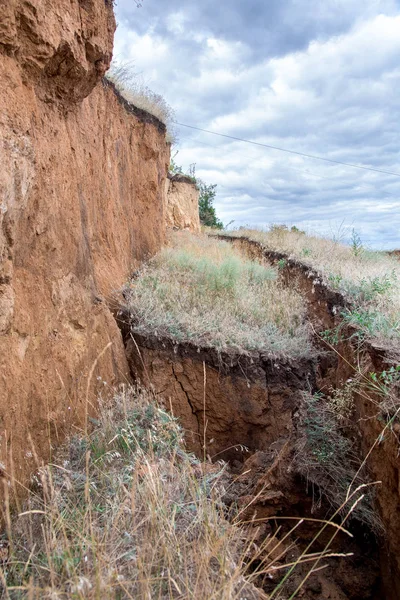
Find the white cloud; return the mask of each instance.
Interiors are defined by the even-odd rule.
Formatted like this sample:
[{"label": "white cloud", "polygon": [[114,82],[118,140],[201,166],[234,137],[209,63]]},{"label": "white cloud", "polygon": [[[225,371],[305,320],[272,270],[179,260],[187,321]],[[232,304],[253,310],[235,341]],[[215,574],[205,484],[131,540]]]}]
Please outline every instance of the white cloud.
[{"label": "white cloud", "polygon": [[[143,15],[149,19],[135,31],[135,22],[125,19],[117,34],[117,52],[134,61],[137,69],[174,108],[180,122],[307,153],[400,173],[399,139],[400,135],[400,35],[400,8],[394,0],[366,0],[362,5],[352,0],[329,0],[316,6],[307,0],[287,0],[286,4],[272,1],[267,8],[258,0],[252,0],[248,10],[237,0],[233,0],[225,15],[206,0],[202,13],[194,0],[178,4],[171,0],[167,8],[160,4],[160,11],[153,19],[149,11]],[[235,219],[237,225],[276,222],[305,223],[324,232],[343,220],[355,226],[375,246],[400,246],[400,178],[333,165],[180,128],[181,147],[177,160],[185,167],[196,161],[199,176],[218,185],[217,210],[224,221]],[[142,17],[139,10],[135,15],[137,22]],[[263,23],[270,28],[262,32]]]}]

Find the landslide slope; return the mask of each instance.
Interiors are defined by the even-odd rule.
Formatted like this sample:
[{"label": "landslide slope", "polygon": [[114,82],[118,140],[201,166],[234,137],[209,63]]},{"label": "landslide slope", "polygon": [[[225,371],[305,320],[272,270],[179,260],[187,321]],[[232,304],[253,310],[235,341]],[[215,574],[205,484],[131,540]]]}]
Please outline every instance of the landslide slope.
[{"label": "landslide slope", "polygon": [[346,246],[336,241],[306,235],[298,230],[291,231],[284,227],[273,227],[269,232],[242,230],[226,233],[222,237],[249,256],[263,258],[278,267],[282,281],[289,286],[296,286],[307,300],[309,322],[313,325],[315,345],[326,352],[320,359],[317,377],[318,388],[323,395],[322,402],[316,404],[317,409],[323,416],[328,398],[347,430],[346,435],[361,460],[359,472],[364,472],[371,481],[379,482],[375,491],[374,508],[383,525],[381,567],[388,598],[398,598],[400,594],[400,549],[398,543],[400,530],[399,509],[399,473],[398,469],[400,398],[400,337],[399,282],[400,271],[398,261],[387,253],[368,251],[356,237],[352,246]]},{"label": "landslide slope", "polygon": [[110,384],[130,379],[120,332],[108,307],[109,297],[141,262],[160,249],[164,241],[165,183],[169,154],[164,125],[149,115],[133,110],[102,78],[111,61],[115,22],[111,2],[67,0],[13,0],[1,3],[0,46],[0,138],[0,427],[1,443],[0,452],[4,476],[14,470],[23,484],[35,467],[33,452],[46,459],[54,440],[59,442],[72,425],[83,426],[100,390],[99,375]]},{"label": "landslide slope", "polygon": [[[357,349],[346,338],[338,350],[329,345],[315,332],[341,323],[340,311],[348,305],[343,295],[323,285],[321,277],[309,277],[309,269],[297,261],[293,272],[289,272],[288,257],[274,250],[270,256],[259,243],[244,238],[219,241],[181,234],[170,239],[170,246],[137,273],[125,290],[127,306],[123,314],[128,357],[134,376],[154,391],[168,409],[180,418],[186,433],[186,444],[199,456],[227,460],[238,477],[226,500],[242,507],[244,518],[269,523],[272,519],[321,518],[334,514],[346,521],[351,512],[356,536],[353,559],[345,566],[339,560],[338,572],[348,571],[345,580],[336,576],[334,564],[329,572],[335,586],[329,593],[338,598],[382,598],[382,579],[377,568],[379,539],[385,578],[396,574],[396,542],[384,537],[380,517],[391,534],[395,530],[387,518],[391,503],[383,510],[380,494],[375,497],[368,487],[364,499],[361,490],[372,481],[364,462],[367,451],[354,424],[359,396],[366,397],[357,377],[350,379],[348,364]],[[299,550],[319,532],[312,528],[306,532],[298,531]],[[334,548],[340,554],[349,545],[342,538]],[[318,581],[319,590],[328,595],[327,581]],[[263,585],[268,592],[274,589],[272,581]],[[326,541],[323,535],[317,545],[319,551]],[[359,560],[364,560],[366,572],[359,568]],[[288,590],[294,591],[296,584],[290,583]],[[312,591],[304,591],[312,599]]]}]

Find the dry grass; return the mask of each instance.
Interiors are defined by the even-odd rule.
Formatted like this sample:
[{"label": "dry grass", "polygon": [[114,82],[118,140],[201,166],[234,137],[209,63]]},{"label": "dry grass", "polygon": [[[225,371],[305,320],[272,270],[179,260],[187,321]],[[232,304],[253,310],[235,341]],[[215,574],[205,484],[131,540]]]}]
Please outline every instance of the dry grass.
[{"label": "dry grass", "polygon": [[[304,401],[299,412],[298,433],[298,438],[296,442],[296,452],[293,465],[296,471],[304,477],[308,483],[312,485],[314,502],[318,505],[321,501],[322,494],[336,511],[342,505],[345,511],[345,501],[349,494],[359,487],[369,483],[365,465],[361,467],[362,463],[351,437],[351,415],[352,387],[334,392],[332,396],[324,397],[323,394],[304,395]],[[353,517],[364,523],[376,534],[382,534],[383,530],[382,524],[376,512],[373,508],[372,491],[365,494],[364,501],[357,506],[353,513]]]},{"label": "dry grass", "polygon": [[327,286],[340,292],[353,304],[354,308],[348,316],[349,322],[364,331],[366,335],[376,338],[383,343],[390,341],[397,343],[400,336],[400,262],[386,253],[366,250],[355,233],[352,246],[347,246],[337,241],[308,235],[298,231],[292,231],[282,226],[274,226],[268,231],[242,229],[226,233],[237,236],[246,237],[259,242],[269,250],[280,252],[307,265],[321,276]]},{"label": "dry grass", "polygon": [[[284,557],[294,546],[285,542],[289,533],[280,540],[274,535],[265,535],[263,541],[253,542],[259,532],[259,525],[243,528],[234,512],[229,515],[222,498],[232,481],[224,466],[202,463],[186,453],[182,444],[182,432],[176,420],[159,407],[150,393],[123,387],[108,403],[103,402],[95,429],[90,435],[74,438],[59,451],[54,464],[39,469],[25,508],[12,518],[6,510],[7,533],[11,550],[9,559],[3,562],[0,569],[0,597],[15,600],[64,599],[81,600],[134,599],[227,600],[254,600],[268,597],[253,585],[277,570],[283,577],[270,596],[279,599],[288,598],[280,593],[296,566],[302,565],[302,578],[322,558],[334,556],[327,545],[322,552],[313,553],[312,541],[306,550],[284,566]],[[332,540],[343,527],[328,521],[321,524],[321,532],[331,524],[333,533]],[[297,532],[300,521],[293,527]]]},{"label": "dry grass", "polygon": [[139,81],[138,77],[130,64],[113,63],[106,75],[107,79],[112,82],[124,99],[130,104],[153,115],[167,126],[167,141],[173,144],[176,140],[176,133],[174,123],[175,114],[173,110],[161,95],[154,92],[147,86]]},{"label": "dry grass", "polygon": [[295,357],[310,354],[311,346],[307,328],[304,324],[305,306],[302,297],[294,290],[285,289],[277,279],[275,270],[246,259],[227,243],[201,236],[179,233],[172,238],[172,246],[163,250],[145,267],[126,289],[126,295],[133,322],[132,327],[135,332],[170,338],[179,342],[190,342],[203,347],[214,347],[221,351],[232,350],[241,353],[261,351],[274,355],[283,355]]},{"label": "dry grass", "polygon": [[103,406],[96,430],[87,438],[75,438],[58,456],[58,463],[39,470],[36,479],[36,490],[30,494],[28,506],[15,521],[10,534],[12,553],[4,573],[6,586],[1,597],[39,599],[175,598],[190,599],[208,598],[229,599],[244,597],[256,598],[245,566],[241,562],[244,536],[224,518],[220,500],[223,489],[224,467],[214,468],[208,473],[194,457],[185,453],[182,444],[182,431],[174,419],[154,404],[148,392],[125,389],[115,396],[111,404]]}]

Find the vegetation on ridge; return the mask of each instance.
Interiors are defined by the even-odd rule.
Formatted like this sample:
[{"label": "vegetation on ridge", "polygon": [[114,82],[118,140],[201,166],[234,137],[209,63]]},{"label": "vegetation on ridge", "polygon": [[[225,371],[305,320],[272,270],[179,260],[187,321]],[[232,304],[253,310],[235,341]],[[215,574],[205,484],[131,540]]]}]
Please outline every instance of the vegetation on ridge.
[{"label": "vegetation on ridge", "polygon": [[161,95],[154,92],[147,86],[139,81],[137,75],[134,71],[132,65],[124,63],[113,62],[105,77],[113,84],[124,99],[130,104],[153,115],[167,126],[167,141],[173,144],[176,140],[176,133],[174,123],[175,118],[173,110]]},{"label": "vegetation on ridge", "polygon": [[276,355],[297,357],[307,355],[311,352],[308,330],[304,323],[305,313],[305,302],[295,290],[285,288],[278,280],[274,269],[246,259],[228,243],[203,236],[194,236],[182,231],[173,235],[170,247],[164,249],[145,266],[126,288],[125,293],[132,318],[133,332],[171,338],[177,342],[190,342],[203,347],[214,347],[221,351],[230,350],[240,353],[260,351]]},{"label": "vegetation on ridge", "polygon": [[357,327],[364,336],[375,339],[386,345],[397,345],[400,337],[400,262],[386,253],[368,250],[363,245],[357,233],[353,230],[351,245],[344,245],[338,241],[309,235],[294,228],[290,230],[284,226],[272,226],[269,231],[241,229],[227,232],[227,235],[246,237],[259,242],[269,250],[280,252],[307,265],[320,276],[328,287],[343,294],[353,308],[343,313],[345,321]]}]

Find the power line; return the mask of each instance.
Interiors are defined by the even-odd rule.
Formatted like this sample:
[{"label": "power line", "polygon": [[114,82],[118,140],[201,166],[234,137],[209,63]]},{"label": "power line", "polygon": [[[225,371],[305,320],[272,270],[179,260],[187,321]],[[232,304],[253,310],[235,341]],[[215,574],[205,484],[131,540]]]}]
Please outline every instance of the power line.
[{"label": "power line", "polygon": [[[319,174],[314,173],[308,170],[300,169],[296,169],[298,168],[291,166],[293,165],[286,164],[285,167],[300,173],[326,180],[333,181],[337,181],[337,177],[329,177],[323,176]],[[198,144],[213,148],[219,148],[214,144],[209,144],[201,141],[196,138],[194,140],[195,144]],[[371,189],[365,185],[357,184],[359,188],[360,187],[365,187],[365,189]],[[190,140],[192,138],[186,138],[186,140]],[[184,140],[185,142],[185,137]]]},{"label": "power line", "polygon": [[[337,182],[338,181],[338,177],[328,177],[317,174],[307,170],[298,169],[289,164],[285,164],[285,167],[294,171],[314,177],[319,178],[325,180]],[[348,186],[352,185],[357,188],[361,188],[366,190],[371,194],[371,187],[374,184],[363,184],[355,182],[347,182]],[[215,144],[211,144],[200,141],[196,137],[193,141],[193,138],[186,138],[186,141],[190,140],[197,144],[213,148],[219,148]],[[387,197],[396,199],[398,202],[399,196],[391,193],[387,191],[384,191],[384,197],[387,198]]]},{"label": "power line", "polygon": [[314,155],[304,153],[297,151],[282,148],[262,143],[244,139],[237,137],[212,131],[189,125],[180,123],[175,121],[176,125],[222,137],[246,143],[296,155],[323,161],[340,165],[378,173],[400,177],[400,173],[392,172],[356,164],[348,163]]}]

